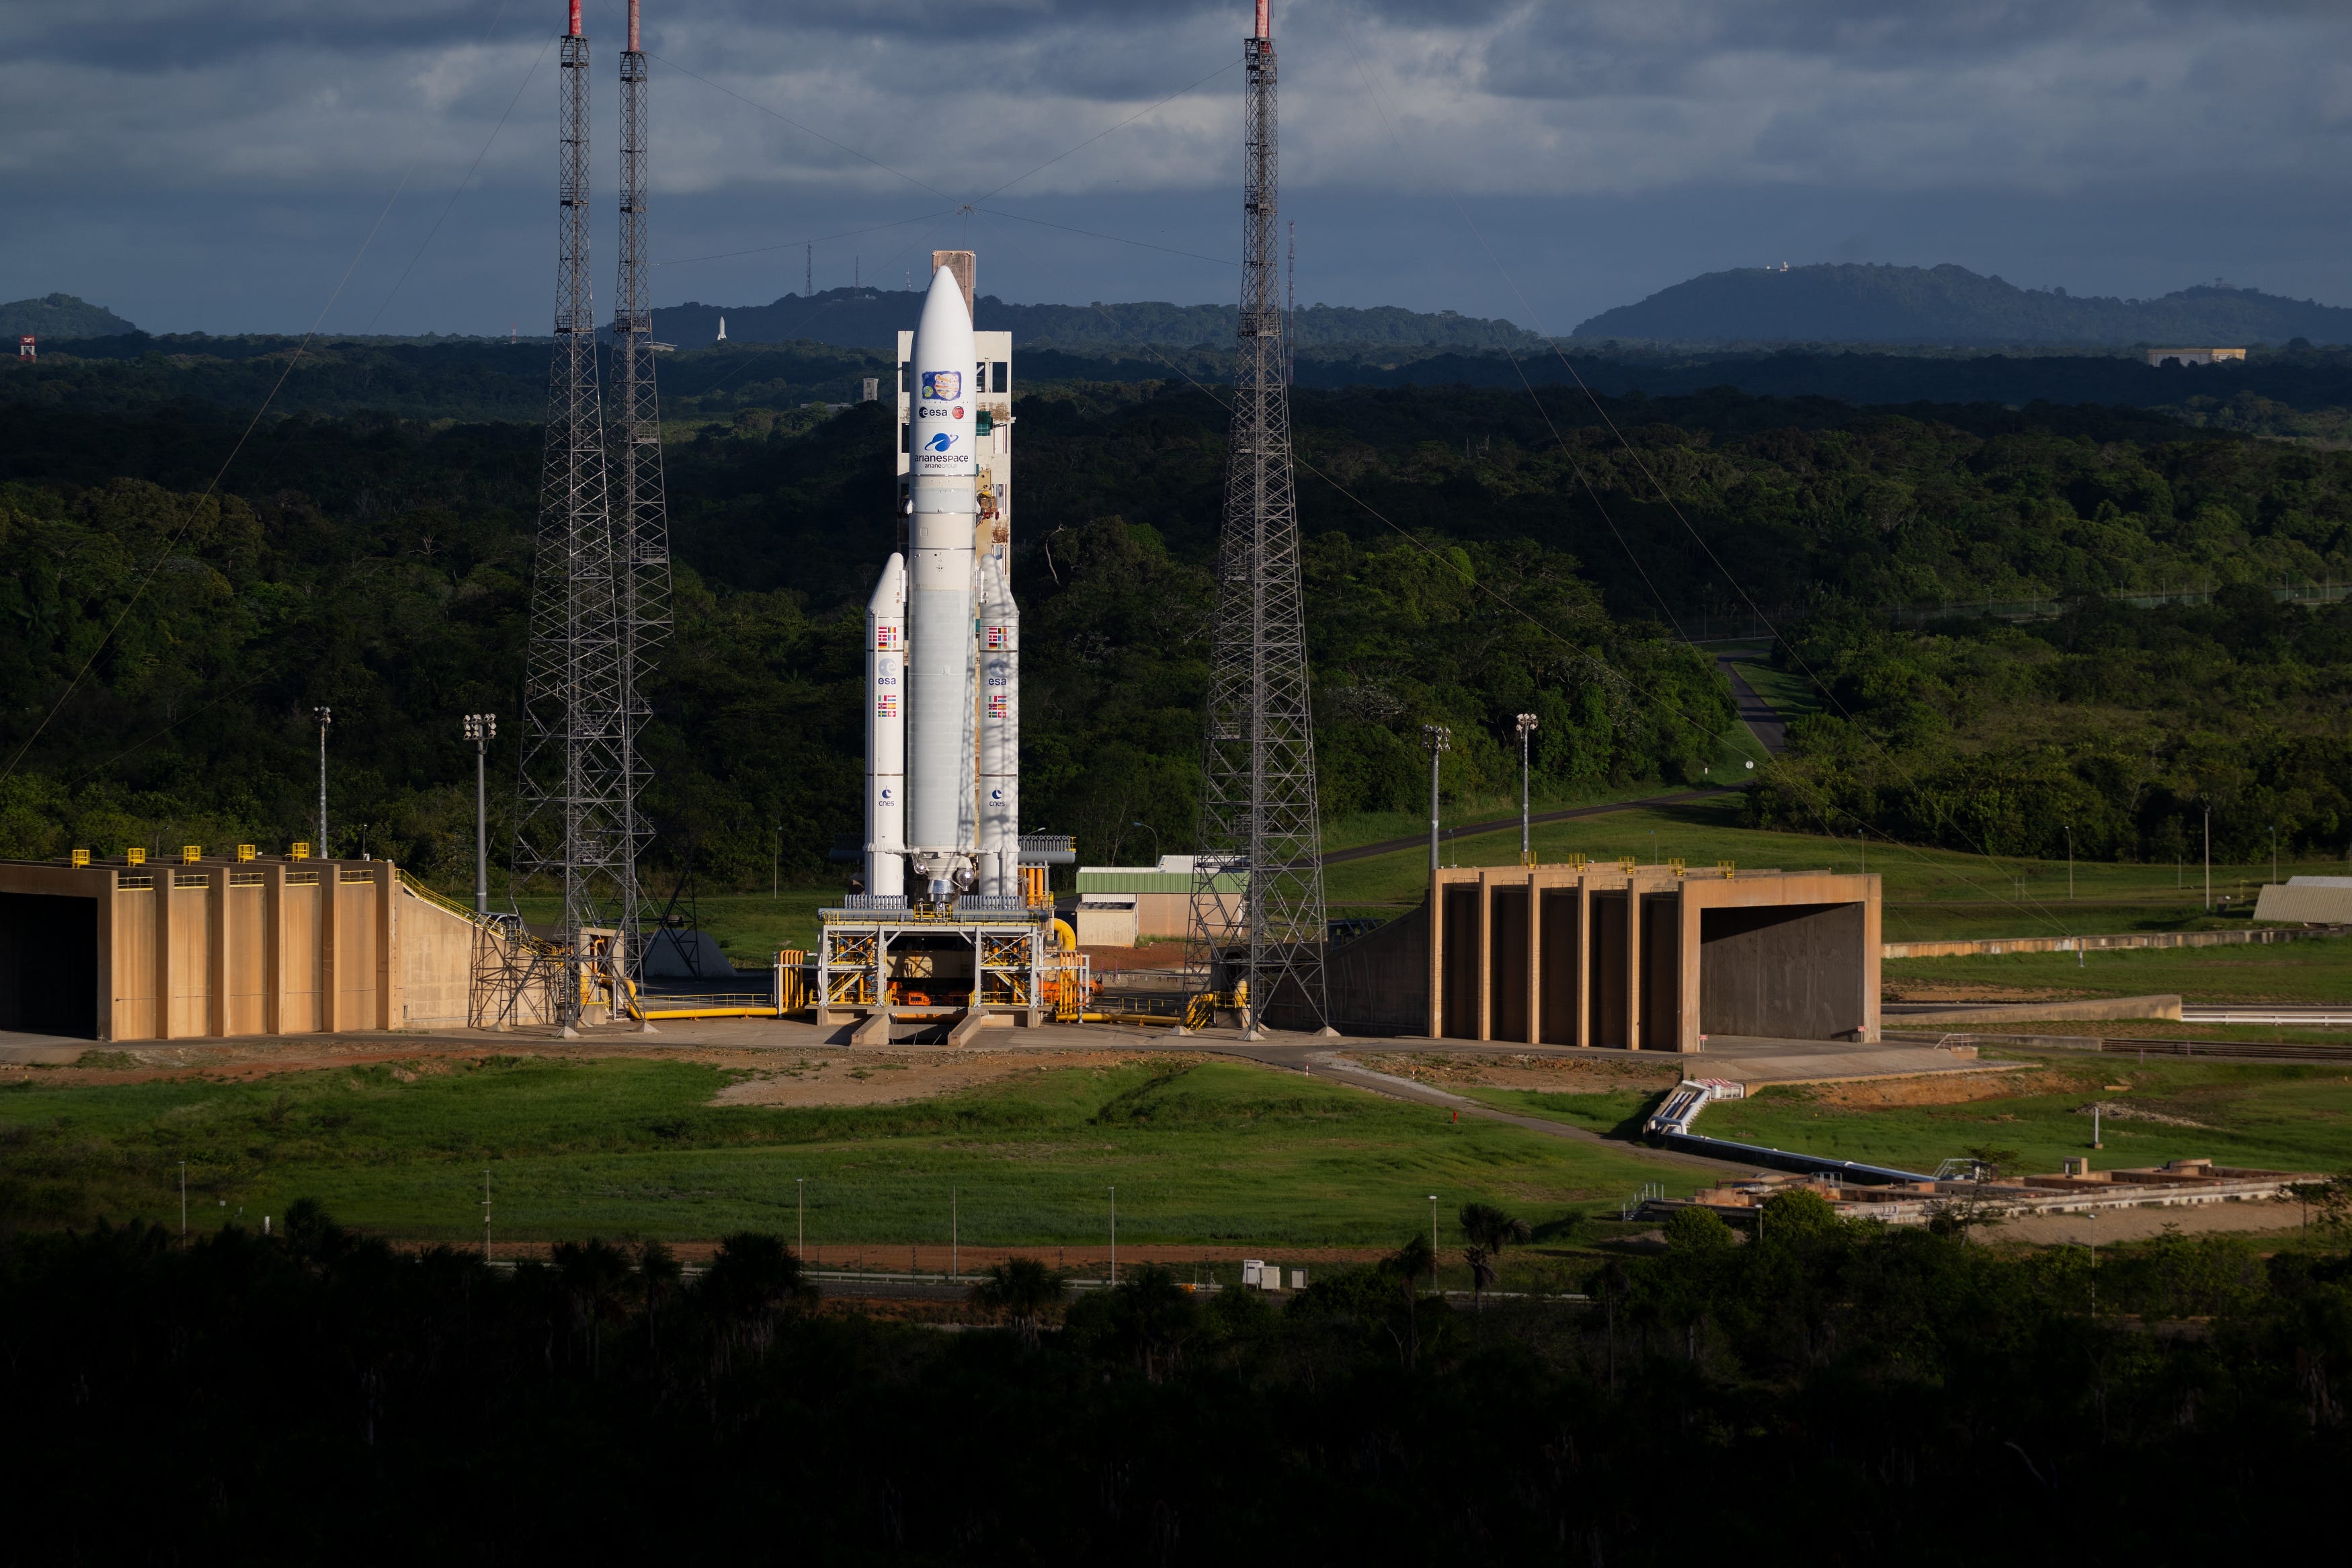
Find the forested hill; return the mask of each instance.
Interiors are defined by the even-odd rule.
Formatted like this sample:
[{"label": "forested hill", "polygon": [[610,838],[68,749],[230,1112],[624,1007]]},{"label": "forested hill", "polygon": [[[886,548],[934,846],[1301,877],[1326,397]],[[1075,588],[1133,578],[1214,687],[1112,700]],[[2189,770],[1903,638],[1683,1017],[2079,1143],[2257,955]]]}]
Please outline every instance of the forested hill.
[{"label": "forested hill", "polygon": [[10,338],[29,333],[44,340],[96,338],[135,332],[135,325],[109,309],[64,293],[52,293],[43,297],[0,303],[0,334]]},{"label": "forested hill", "polygon": [[2063,289],[2027,289],[1951,265],[1925,268],[1889,266],[1824,264],[1786,268],[1742,268],[1704,275],[1585,320],[1571,337],[1685,342],[1879,342],[1993,345],[2051,343],[2168,346],[2281,344],[2297,338],[2327,344],[2352,343],[2352,309],[2284,298],[2250,288],[2204,284],[2150,299],[2071,296]]},{"label": "forested hill", "polygon": [[[655,335],[682,346],[711,344],[723,315],[730,342],[771,343],[806,340],[895,355],[897,332],[914,329],[924,296],[919,292],[866,287],[824,290],[807,297],[790,294],[765,306],[685,304],[654,310]],[[1012,331],[1018,345],[1084,350],[1108,347],[1231,345],[1238,325],[1237,305],[1181,306],[1162,302],[1076,305],[1016,305],[983,293],[973,301],[976,329]],[[1391,307],[1360,308],[1317,304],[1294,312],[1294,340],[1300,347],[1444,348],[1475,350],[1537,346],[1537,335],[1508,321],[1465,317],[1450,310],[1429,314]]]},{"label": "forested hill", "polygon": [[[1492,799],[1516,783],[1511,716],[1538,712],[1538,797],[1703,777],[1732,714],[1711,662],[1674,643],[1671,622],[1753,601],[1822,607],[1792,637],[1839,681],[1858,729],[1801,731],[1798,755],[1767,773],[1758,809],[1805,820],[1884,819],[1914,838],[1959,837],[1933,801],[1969,800],[1972,832],[2015,847],[2053,822],[2099,823],[2105,853],[2156,853],[2197,797],[2216,800],[2216,847],[2256,820],[2298,843],[2352,827],[2339,716],[2352,683],[2342,612],[2127,612],[2060,642],[1979,630],[1888,632],[1877,608],[1988,598],[2081,597],[2191,581],[2242,584],[2265,607],[2271,582],[2352,578],[2352,455],[2202,433],[2157,416],[2087,409],[1918,408],[1897,413],[1728,392],[1604,402],[1624,442],[1571,390],[1304,389],[1294,402],[1319,760],[1329,810],[1410,810],[1425,786],[1419,726],[1450,724],[1449,795]],[[0,410],[0,740],[13,753],[57,710],[0,792],[0,852],[298,838],[314,789],[310,706],[336,707],[332,820],[408,864],[462,880],[469,850],[470,768],[456,716],[510,708],[520,673],[541,451],[535,424],[359,414],[267,420],[201,505],[244,420],[195,404],[114,411],[17,400]],[[892,536],[887,407],[745,407],[671,428],[666,460],[681,585],[649,738],[663,863],[698,845],[704,876],[723,881],[766,862],[773,823],[802,875],[857,812],[860,609]],[[1107,860],[1133,850],[1143,820],[1172,844],[1189,838],[1226,414],[1211,393],[1153,383],[1043,385],[1019,400],[1023,476],[1014,579],[1024,610],[1024,827],[1077,833]]]},{"label": "forested hill", "polygon": [[[1676,396],[1728,389],[1768,397],[1832,399],[1856,405],[2084,404],[2161,410],[2192,423],[2264,434],[2339,437],[2352,433],[2352,350],[2299,349],[2261,353],[2245,364],[2152,368],[2137,359],[2101,354],[1931,356],[1847,351],[1578,353],[1571,361],[1551,351],[1370,350],[1301,348],[1295,371],[1301,388],[1334,391],[1417,386],[1494,389],[1525,397],[1524,388],[1587,384],[1605,395]],[[536,422],[546,409],[547,344],[485,340],[291,339],[129,335],[55,345],[37,361],[0,360],[0,398],[108,413],[194,403],[249,412],[270,397],[272,413]],[[814,343],[730,344],[666,354],[660,369],[663,414],[674,425],[727,422],[744,412],[856,401],[863,380],[893,373],[888,355]],[[1034,347],[1017,343],[1018,382],[1025,390],[1057,382],[1221,385],[1231,378],[1230,347],[1067,350]]]}]

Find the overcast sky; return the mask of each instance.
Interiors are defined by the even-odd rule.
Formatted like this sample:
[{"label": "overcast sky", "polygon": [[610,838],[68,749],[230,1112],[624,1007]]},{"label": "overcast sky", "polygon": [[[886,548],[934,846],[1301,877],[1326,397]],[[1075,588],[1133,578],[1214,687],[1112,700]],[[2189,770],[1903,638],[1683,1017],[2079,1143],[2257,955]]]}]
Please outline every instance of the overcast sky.
[{"label": "overcast sky", "polygon": [[[1601,0],[1588,4],[1413,0],[1278,0],[1285,215],[1297,223],[1300,299],[1500,314],[1551,331],[1705,270],[1784,261],[1955,262],[2025,285],[2143,296],[2214,278],[2352,305],[2352,6],[2336,0]],[[11,85],[0,99],[0,299],[67,290],[161,330],[339,330],[545,331],[552,268],[556,1],[14,0],[0,10]],[[646,0],[654,110],[656,302],[760,303],[801,287],[808,240],[819,286],[906,279],[938,245],[979,249],[982,289],[1020,301],[1229,300],[1237,287],[1240,41],[1249,3]],[[609,297],[620,0],[593,0],[598,291]]]}]

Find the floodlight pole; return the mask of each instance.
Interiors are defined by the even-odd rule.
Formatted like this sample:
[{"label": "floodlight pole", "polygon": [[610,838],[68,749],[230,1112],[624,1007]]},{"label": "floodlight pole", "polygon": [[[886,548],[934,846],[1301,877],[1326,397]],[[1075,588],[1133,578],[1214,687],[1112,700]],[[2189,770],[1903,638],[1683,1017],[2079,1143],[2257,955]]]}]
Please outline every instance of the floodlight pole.
[{"label": "floodlight pole", "polygon": [[496,737],[496,716],[494,713],[467,714],[465,720],[465,735],[476,743],[478,751],[477,854],[475,904],[477,914],[486,915],[488,912],[487,838],[486,750],[488,742]]},{"label": "floodlight pole", "polygon": [[181,1161],[180,1166],[180,1233],[184,1241],[187,1234],[186,1161]]},{"label": "floodlight pole", "polygon": [[950,1280],[960,1276],[960,1212],[957,1188],[951,1185],[951,1257]]},{"label": "floodlight pole", "polygon": [[2210,805],[2203,808],[2204,872],[2204,910],[2210,914],[2212,908],[2212,898],[2210,887]]},{"label": "floodlight pole", "polygon": [[1436,1207],[1438,1199],[1436,1195],[1429,1195],[1432,1221],[1432,1255],[1431,1276],[1433,1290],[1435,1289],[1437,1275],[1438,1222]]},{"label": "floodlight pole", "polygon": [[2068,878],[2068,897],[2071,902],[2074,897],[2074,849],[2072,836],[2071,824],[2063,824],[2067,843]]},{"label": "floodlight pole", "polygon": [[1114,1287],[1117,1282],[1116,1199],[1116,1185],[1109,1186],[1110,1247],[1110,1268],[1109,1283]]},{"label": "floodlight pole", "polygon": [[1538,716],[1522,712],[1517,716],[1517,728],[1522,753],[1522,808],[1521,863],[1531,867],[1534,862],[1531,849],[1530,828],[1530,737],[1538,726]]},{"label": "floodlight pole", "polygon": [[796,1189],[796,1238],[798,1253],[804,1260],[806,1256],[805,1239],[804,1177],[795,1178]]},{"label": "floodlight pole", "polygon": [[314,716],[319,730],[319,802],[318,806],[319,837],[318,855],[321,858],[332,858],[329,836],[327,793],[327,768],[326,747],[328,731],[332,723],[331,709],[326,706],[314,708]]},{"label": "floodlight pole", "polygon": [[1440,867],[1440,758],[1450,747],[1450,727],[1439,725],[1423,725],[1423,730],[1431,756],[1430,795],[1430,869],[1433,872]]}]

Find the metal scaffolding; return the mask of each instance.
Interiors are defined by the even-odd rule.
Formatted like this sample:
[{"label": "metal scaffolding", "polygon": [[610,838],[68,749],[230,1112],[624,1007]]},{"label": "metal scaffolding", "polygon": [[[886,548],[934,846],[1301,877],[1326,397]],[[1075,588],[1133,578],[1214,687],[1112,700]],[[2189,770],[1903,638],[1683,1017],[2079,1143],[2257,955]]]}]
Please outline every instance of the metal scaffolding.
[{"label": "metal scaffolding", "polygon": [[650,266],[647,239],[647,153],[650,136],[646,57],[639,47],[639,0],[629,0],[628,45],[620,60],[619,268],[613,344],[615,418],[607,424],[614,473],[612,519],[618,561],[618,620],[623,646],[617,672],[622,682],[620,753],[626,813],[618,927],[632,936],[628,948],[631,977],[640,977],[637,856],[652,835],[638,803],[649,773],[636,747],[648,710],[644,693],[653,674],[652,655],[671,628],[671,578],[652,323]]},{"label": "metal scaffolding", "polygon": [[[1254,1032],[1261,1016],[1277,1007],[1327,1025],[1325,904],[1289,422],[1287,332],[1279,277],[1276,67],[1266,6],[1260,1],[1255,36],[1246,39],[1244,271],[1224,517],[1217,566],[1217,601],[1187,960],[1194,985],[1225,994],[1246,983],[1244,1025]],[[1217,885],[1221,875],[1246,872],[1246,888],[1238,902]]]},{"label": "metal scaffolding", "polygon": [[[617,515],[609,486],[609,441],[601,402],[590,258],[589,46],[574,7],[572,30],[560,40],[559,263],[550,397],[520,761],[512,873],[516,890],[555,884],[562,910],[554,940],[564,974],[554,988],[558,1020],[568,1032],[582,1021],[583,998],[595,993],[585,970],[633,977],[639,968],[637,853],[646,835],[635,800],[643,779],[635,743],[644,710],[636,693],[651,638],[644,609],[649,570],[642,505],[650,494],[659,584],[656,631],[667,625],[667,570],[657,446],[648,458],[643,438],[657,439],[649,361],[649,314],[630,317],[620,445],[625,484]],[[624,103],[636,111],[624,156],[624,264],[621,309],[625,317],[643,307],[643,57],[624,56]],[[491,998],[477,1004],[495,1016],[513,1009]],[[511,975],[510,964],[483,965]]]}]

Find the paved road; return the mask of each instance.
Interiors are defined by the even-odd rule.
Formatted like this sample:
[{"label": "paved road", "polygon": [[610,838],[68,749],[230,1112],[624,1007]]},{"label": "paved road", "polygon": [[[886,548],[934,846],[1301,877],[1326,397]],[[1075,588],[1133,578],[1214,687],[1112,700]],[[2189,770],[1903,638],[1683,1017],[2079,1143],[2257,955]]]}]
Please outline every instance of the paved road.
[{"label": "paved road", "polygon": [[[1729,791],[1712,788],[1675,792],[1635,800],[1534,813],[1528,820],[1535,824],[1544,824],[1708,798]],[[1389,840],[1326,853],[1322,858],[1325,866],[1427,846],[1426,834]],[[1489,821],[1458,825],[1445,831],[1448,839],[1500,831],[1517,827],[1520,820],[1517,816]]]},{"label": "paved road", "polygon": [[1753,688],[1738,670],[1731,654],[1717,654],[1717,660],[1720,672],[1727,677],[1738,706],[1739,716],[1768,751],[1776,756],[1786,751],[1786,722]]}]

